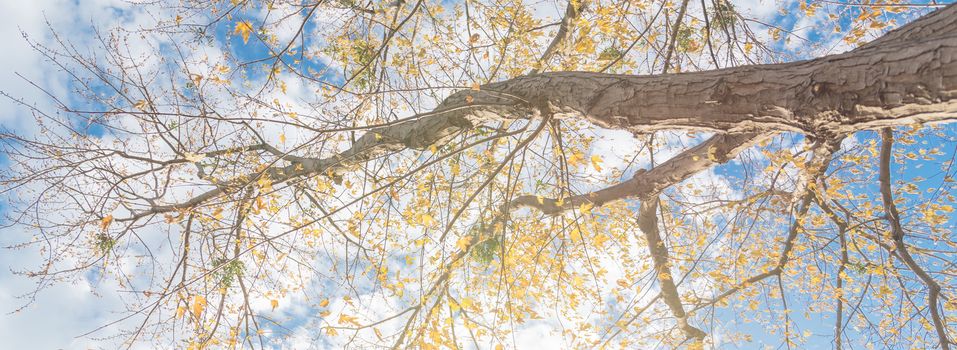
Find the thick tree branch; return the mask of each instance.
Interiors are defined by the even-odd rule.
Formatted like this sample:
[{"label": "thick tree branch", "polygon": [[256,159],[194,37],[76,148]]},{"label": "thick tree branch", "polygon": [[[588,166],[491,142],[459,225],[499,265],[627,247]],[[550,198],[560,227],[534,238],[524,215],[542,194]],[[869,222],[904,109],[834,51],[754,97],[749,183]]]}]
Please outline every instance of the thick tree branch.
[{"label": "thick tree branch", "polygon": [[925,122],[953,121],[957,112],[957,20],[957,5],[952,5],[921,18],[878,40],[879,44],[867,45],[847,53],[792,63],[747,66],[690,73],[637,76],[579,72],[550,72],[484,85],[480,94],[468,91],[455,94],[445,101],[446,106],[465,105],[467,94],[477,103],[502,103],[501,96],[519,96],[538,105],[550,105],[559,116],[583,116],[599,126],[636,132],[678,128],[730,131],[752,131],[785,130],[826,135],[845,134],[860,130]]},{"label": "thick tree branch", "polygon": [[656,197],[661,191],[686,179],[699,172],[732,159],[740,152],[767,136],[753,133],[742,133],[738,134],[719,134],[649,170],[640,170],[634,174],[632,178],[618,184],[593,192],[561,199],[544,198],[532,195],[526,195],[518,197],[510,203],[510,207],[528,207],[537,209],[546,214],[553,215],[586,203],[598,206],[615,201],[630,198],[646,199]]}]

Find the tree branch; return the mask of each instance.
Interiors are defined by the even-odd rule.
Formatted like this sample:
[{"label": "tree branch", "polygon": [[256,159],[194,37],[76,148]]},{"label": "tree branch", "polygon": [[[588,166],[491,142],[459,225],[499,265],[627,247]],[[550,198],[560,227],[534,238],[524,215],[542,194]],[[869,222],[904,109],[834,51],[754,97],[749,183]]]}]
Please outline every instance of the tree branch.
[{"label": "tree branch", "polygon": [[905,235],[900,220],[900,216],[893,198],[890,176],[890,160],[894,140],[893,131],[889,128],[881,129],[882,144],[880,155],[880,169],[879,178],[881,195],[887,220],[890,226],[895,249],[906,266],[919,277],[928,290],[927,300],[928,306],[941,348],[945,350],[950,350],[950,343],[946,328],[939,311],[939,297],[941,288],[937,281],[926,272],[913,258],[903,240]]},{"label": "tree branch", "polygon": [[537,209],[548,215],[554,215],[587,203],[598,206],[611,202],[631,198],[647,199],[655,197],[663,190],[686,179],[699,172],[732,159],[739,153],[767,136],[753,133],[742,133],[738,134],[722,134],[716,135],[704,142],[675,156],[667,161],[647,171],[643,169],[635,173],[632,178],[615,185],[589,193],[561,199],[544,198],[532,195],[519,196],[510,203],[510,207],[528,207]]},{"label": "tree branch", "polygon": [[565,10],[565,13],[560,24],[559,29],[552,41],[538,60],[536,66],[528,74],[536,74],[540,72],[545,68],[545,64],[552,58],[557,51],[558,47],[562,44],[569,35],[570,32],[574,29],[575,23],[588,4],[588,0],[569,0]]},{"label": "tree branch", "polygon": [[654,267],[657,272],[656,276],[661,290],[661,297],[670,310],[673,316],[677,319],[679,327],[688,339],[693,339],[697,343],[702,343],[707,334],[687,321],[689,316],[685,311],[679,293],[673,279],[671,270],[669,252],[662,239],[658,227],[657,211],[658,207],[658,199],[655,197],[642,200],[637,218],[638,226],[644,235]]}]

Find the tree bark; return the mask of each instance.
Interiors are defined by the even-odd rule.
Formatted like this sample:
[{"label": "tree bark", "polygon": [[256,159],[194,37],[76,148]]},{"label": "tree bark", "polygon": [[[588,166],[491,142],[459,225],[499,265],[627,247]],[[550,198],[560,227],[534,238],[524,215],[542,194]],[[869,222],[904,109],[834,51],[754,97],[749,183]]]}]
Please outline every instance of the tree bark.
[{"label": "tree bark", "polygon": [[747,66],[698,72],[641,76],[580,72],[554,72],[520,77],[483,86],[481,91],[463,91],[452,95],[442,104],[442,108],[461,107],[469,104],[516,105],[523,102],[541,108],[548,108],[560,117],[584,117],[601,127],[642,132],[667,129],[703,129],[715,131],[762,132],[769,130],[787,130],[825,136],[896,125],[954,120],[957,109],[957,6],[951,5],[908,24],[867,45],[846,53],[791,63]]}]

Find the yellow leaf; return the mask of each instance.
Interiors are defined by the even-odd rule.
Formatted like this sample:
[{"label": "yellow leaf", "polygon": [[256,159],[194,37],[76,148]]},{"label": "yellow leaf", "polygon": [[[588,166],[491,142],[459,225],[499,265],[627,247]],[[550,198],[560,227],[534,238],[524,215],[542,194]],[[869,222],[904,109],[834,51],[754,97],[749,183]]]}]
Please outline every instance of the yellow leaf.
[{"label": "yellow leaf", "polygon": [[338,321],[339,324],[351,324],[357,326],[361,326],[361,325],[356,317],[347,315],[345,314],[340,314]]},{"label": "yellow leaf", "polygon": [[668,280],[672,279],[672,278],[671,274],[667,271],[660,271],[658,274],[659,279],[664,280]]},{"label": "yellow leaf", "polygon": [[591,162],[593,166],[596,171],[600,172],[602,171],[601,164],[604,160],[599,156],[594,154],[591,158]]},{"label": "yellow leaf", "polygon": [[330,303],[328,299],[323,299],[319,304],[320,307],[327,307],[329,304]]},{"label": "yellow leaf", "polygon": [[274,311],[278,306],[279,304],[279,301],[274,299],[272,300],[271,301],[271,306]]},{"label": "yellow leaf", "polygon": [[192,73],[191,78],[195,86],[198,87],[201,83],[204,77],[201,75],[197,74],[193,74]]},{"label": "yellow leaf", "polygon": [[718,159],[716,153],[717,152],[717,148],[713,146],[712,146],[708,148],[708,159],[713,162],[718,162]]},{"label": "yellow leaf", "polygon": [[602,234],[595,234],[593,243],[596,247],[601,248],[603,248],[605,244],[609,239],[608,235]]},{"label": "yellow leaf", "polygon": [[584,283],[584,279],[580,276],[576,274],[573,278],[572,280],[572,284],[577,288],[582,288]]},{"label": "yellow leaf", "polygon": [[248,39],[252,30],[252,25],[247,21],[242,21],[236,23],[234,30],[234,34],[238,34],[242,36],[244,43],[248,43]]},{"label": "yellow leaf", "polygon": [[464,308],[469,309],[473,309],[474,307],[474,301],[472,298],[466,297],[461,299],[459,304]]},{"label": "yellow leaf", "polygon": [[284,144],[286,142],[286,138],[284,134],[280,134],[279,137],[280,143]]},{"label": "yellow leaf", "polygon": [[584,155],[580,152],[574,152],[567,159],[568,165],[573,167],[581,163],[584,159]]},{"label": "yellow leaf", "polygon": [[137,100],[133,107],[139,110],[144,111],[146,110],[147,106],[147,102],[144,100]]},{"label": "yellow leaf", "polygon": [[580,242],[582,239],[582,235],[579,229],[575,229],[570,232],[570,237],[573,242]]},{"label": "yellow leaf", "polygon": [[420,215],[419,220],[420,224],[424,226],[433,226],[436,222],[434,218],[430,215],[428,213],[424,213]]},{"label": "yellow leaf", "polygon": [[464,236],[459,239],[456,243],[456,247],[457,247],[463,251],[467,249],[471,243],[473,237],[469,236]]},{"label": "yellow leaf", "polygon": [[113,220],[113,216],[111,215],[107,215],[101,219],[101,224],[100,222],[101,229],[106,230],[112,222]]},{"label": "yellow leaf", "polygon": [[204,310],[206,306],[206,299],[202,296],[198,295],[193,297],[191,308],[192,314],[193,312],[194,317],[199,318]]}]

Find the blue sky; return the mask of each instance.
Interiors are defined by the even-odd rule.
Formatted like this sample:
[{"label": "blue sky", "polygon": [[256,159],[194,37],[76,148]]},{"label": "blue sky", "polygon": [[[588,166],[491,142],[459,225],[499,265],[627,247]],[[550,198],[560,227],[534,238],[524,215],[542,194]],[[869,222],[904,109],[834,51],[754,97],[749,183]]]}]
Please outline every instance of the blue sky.
[{"label": "blue sky", "polygon": [[[9,269],[37,266],[43,258],[34,250],[5,250],[0,253],[0,311],[0,339],[4,339],[4,346],[12,348],[77,348],[103,346],[100,340],[78,336],[116,319],[124,309],[121,297],[112,292],[119,288],[112,282],[97,278],[95,273],[87,274],[83,280],[53,285],[38,295],[36,302],[21,311],[7,314],[23,306],[26,300],[18,297],[32,290],[34,281],[12,274]],[[18,54],[0,56],[0,91],[8,92],[42,108],[49,107],[41,92],[33,88],[17,74],[32,80],[57,95],[70,99],[69,88],[61,72],[43,61],[42,57],[32,51],[22,37],[21,32],[29,33],[31,39],[41,43],[48,43],[52,40],[46,22],[69,39],[82,43],[89,41],[95,27],[133,26],[150,23],[153,18],[120,0],[54,0],[34,1],[0,0],[0,13],[6,13],[8,19],[0,23],[0,42],[5,52]],[[28,133],[34,130],[27,110],[5,99],[0,101],[0,127]],[[741,6],[754,6],[751,10],[766,16],[772,24],[797,30],[805,30],[790,17],[767,11],[768,1],[741,1]],[[234,55],[243,60],[255,60],[267,54],[259,45],[238,45],[242,40],[232,35],[231,42]],[[33,233],[17,227],[0,229],[0,246],[29,239]],[[957,133],[950,127],[945,132],[948,137],[925,140],[933,144],[946,145],[944,152],[952,152]],[[804,31],[810,41],[831,42],[833,48],[842,49],[831,33]],[[292,327],[307,324],[303,316],[314,312],[300,309],[289,314],[289,321],[283,326]],[[798,321],[800,325],[812,329],[828,329],[830,320],[816,318]],[[807,58],[821,51],[808,52],[802,45],[790,45],[780,42],[781,47],[791,50],[796,57]],[[905,176],[917,176],[943,178],[932,168],[923,168],[908,172]],[[215,38],[220,41],[226,41],[231,28],[225,25],[216,27]],[[773,336],[763,335],[755,326],[756,342],[778,344]],[[856,142],[866,142],[874,138],[874,133],[861,133]],[[102,135],[105,131],[95,126],[87,131],[92,135]],[[721,321],[734,321],[734,314],[720,314]],[[108,327],[105,332],[115,331],[125,324]],[[735,176],[730,173],[720,173],[728,168],[718,168],[718,175]],[[825,348],[830,345],[824,341],[812,344]],[[927,181],[928,188],[939,182]],[[796,301],[794,308],[799,308],[802,301]],[[318,64],[310,68],[322,69]],[[339,77],[327,76],[334,81]],[[847,26],[846,20],[838,24]],[[0,158],[0,167],[5,164]]]}]

